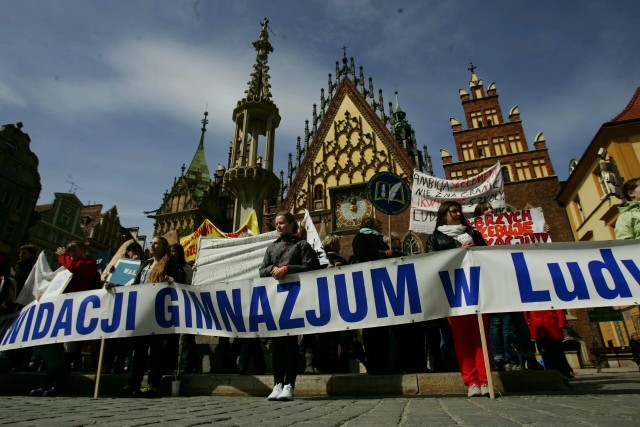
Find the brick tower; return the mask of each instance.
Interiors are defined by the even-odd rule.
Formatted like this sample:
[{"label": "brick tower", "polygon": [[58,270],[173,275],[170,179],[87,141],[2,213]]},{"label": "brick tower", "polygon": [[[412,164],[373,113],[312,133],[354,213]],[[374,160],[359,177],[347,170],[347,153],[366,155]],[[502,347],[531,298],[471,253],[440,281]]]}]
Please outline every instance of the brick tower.
[{"label": "brick tower", "polygon": [[533,144],[535,149],[530,150],[523,129],[519,111],[517,106],[512,107],[508,115],[508,121],[504,120],[495,83],[489,85],[486,92],[482,81],[476,73],[476,67],[470,65],[471,78],[469,83],[470,93],[462,88],[459,92],[466,120],[467,128],[463,129],[460,121],[454,117],[450,119],[459,162],[453,162],[452,156],[447,150],[441,150],[442,160],[445,173],[447,179],[464,179],[475,175],[500,161],[505,185],[505,199],[508,206],[515,210],[531,207],[542,207],[546,221],[551,227],[550,233],[553,241],[572,241],[573,239],[566,213],[554,199],[560,187],[560,183],[554,171],[543,133],[537,133]]}]

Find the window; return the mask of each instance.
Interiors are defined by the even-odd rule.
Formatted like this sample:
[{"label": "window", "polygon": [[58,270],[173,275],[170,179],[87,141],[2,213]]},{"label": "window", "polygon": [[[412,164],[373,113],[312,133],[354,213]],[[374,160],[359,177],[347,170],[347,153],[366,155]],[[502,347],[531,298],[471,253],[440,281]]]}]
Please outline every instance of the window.
[{"label": "window", "polygon": [[488,145],[489,145],[487,140],[482,140],[477,142],[478,150],[478,156],[479,158],[490,157],[490,153]]},{"label": "window", "polygon": [[482,116],[480,111],[475,111],[470,113],[471,122],[473,128],[482,128],[483,126],[483,121]]},{"label": "window", "polygon": [[577,195],[573,202],[572,202],[574,210],[576,213],[579,219],[580,223],[584,222],[585,218],[585,216],[583,208],[581,204],[580,198]]},{"label": "window", "polygon": [[536,160],[532,160],[532,166],[534,170],[534,176],[537,177],[545,177],[549,176],[545,160],[541,159],[534,159]]},{"label": "window", "polygon": [[508,136],[509,145],[512,153],[518,153],[524,151],[521,143],[520,136],[518,135],[510,135],[512,136]]},{"label": "window", "polygon": [[498,137],[500,138],[493,138],[493,145],[496,157],[497,156],[503,155],[507,154],[507,150],[505,142],[503,137]]},{"label": "window", "polygon": [[491,126],[494,125],[499,124],[499,121],[496,109],[488,109],[490,110],[485,110],[485,115],[487,123],[487,126]]},{"label": "window", "polygon": [[509,166],[502,166],[501,169],[502,174],[504,183],[509,183],[512,181],[510,171]]},{"label": "window", "polygon": [[419,240],[412,234],[407,235],[402,244],[402,250],[409,255],[420,254],[421,252],[421,246]]},{"label": "window", "polygon": [[451,174],[451,179],[462,179],[462,175],[463,175],[462,171],[452,171]]},{"label": "window", "polygon": [[14,239],[16,232],[17,227],[17,223],[16,223],[12,221],[8,221],[5,225],[2,236],[2,240],[6,242],[12,242]]},{"label": "window", "polygon": [[314,187],[314,191],[313,195],[314,199],[323,199],[324,193],[323,185],[319,184]]},{"label": "window", "polygon": [[600,169],[599,166],[597,167],[592,172],[592,178],[599,196],[601,198],[606,194],[608,194],[608,188],[607,184],[600,173]]},{"label": "window", "polygon": [[461,147],[463,156],[463,160],[471,160],[475,159],[475,154],[473,150],[473,143],[469,142],[465,143],[461,143]]},{"label": "window", "polygon": [[24,198],[18,196],[16,199],[13,210],[18,213],[22,212],[24,208],[25,202]]},{"label": "window", "polygon": [[467,177],[471,177],[476,175],[480,172],[478,168],[470,168],[472,169],[467,169]]},{"label": "window", "polygon": [[8,207],[11,202],[12,198],[12,192],[8,190],[3,191],[5,192],[0,193],[0,204],[1,204]]},{"label": "window", "polygon": [[527,161],[522,161],[518,162],[515,162],[514,165],[518,179],[519,180],[531,179],[531,172]]}]

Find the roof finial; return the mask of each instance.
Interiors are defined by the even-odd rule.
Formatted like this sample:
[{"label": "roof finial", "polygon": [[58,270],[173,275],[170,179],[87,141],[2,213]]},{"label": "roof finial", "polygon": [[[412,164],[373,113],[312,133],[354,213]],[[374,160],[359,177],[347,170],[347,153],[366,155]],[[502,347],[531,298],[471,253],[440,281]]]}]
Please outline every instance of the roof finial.
[{"label": "roof finial", "polygon": [[473,63],[471,61],[469,62],[470,66],[468,69],[472,74],[475,74],[475,69],[476,71],[477,67],[473,65]]},{"label": "roof finial", "polygon": [[204,114],[204,118],[201,121],[201,122],[203,125],[201,129],[202,132],[204,136],[204,134],[206,131],[206,125],[209,123],[207,118],[208,114],[209,113],[205,110]]}]

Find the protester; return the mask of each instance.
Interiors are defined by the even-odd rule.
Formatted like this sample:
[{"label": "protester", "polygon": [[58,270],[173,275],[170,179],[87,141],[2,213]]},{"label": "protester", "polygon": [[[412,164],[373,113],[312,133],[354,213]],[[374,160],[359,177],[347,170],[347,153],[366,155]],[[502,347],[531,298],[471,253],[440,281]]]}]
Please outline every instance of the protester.
[{"label": "protester", "polygon": [[[477,315],[469,315],[453,316],[448,319],[452,329],[455,351],[462,378],[468,389],[468,397],[489,396],[490,392],[487,377],[490,373],[485,368],[483,352]],[[427,239],[427,247],[429,252],[476,246],[487,246],[479,231],[467,225],[460,203],[453,201],[445,201],[440,206],[437,213],[435,232]],[[486,335],[488,315],[483,315]]]},{"label": "protester", "polygon": [[[94,258],[87,254],[84,242],[77,240],[73,240],[64,247],[59,247],[56,252],[58,261],[61,265],[72,273],[72,277],[64,289],[64,293],[70,293],[88,290],[100,283],[97,264]],[[28,396],[57,396],[60,387],[64,388],[65,370],[65,362],[69,368],[70,359],[77,356],[81,348],[81,342],[74,341],[63,343],[56,343],[37,347],[48,368],[46,384],[30,391]]]},{"label": "protester", "polygon": [[10,265],[6,256],[0,254],[0,316],[11,314],[15,312],[15,300],[17,295],[16,288],[16,281],[10,276]]},{"label": "protester", "polygon": [[[129,369],[130,361],[132,353],[132,338],[128,337],[122,338],[114,338],[106,340],[104,344],[103,365],[103,372],[108,374],[112,372],[119,374],[126,373]],[[141,246],[138,242],[133,242],[126,247],[125,254],[125,259],[138,260],[142,261],[143,251]],[[108,284],[105,288],[112,288],[113,284]],[[115,265],[111,270],[115,272]]]},{"label": "protester", "polygon": [[[305,353],[305,360],[306,364],[305,373],[346,373],[349,369],[349,354],[354,335],[358,332],[353,330],[332,332],[315,335],[315,346],[313,353],[307,350]],[[333,268],[348,264],[347,260],[340,255],[341,246],[340,243],[340,236],[333,234],[328,234],[322,241],[323,248],[327,256],[329,263],[324,267]],[[310,335],[305,335],[305,342]]]},{"label": "protester", "polygon": [[562,345],[564,338],[563,329],[567,327],[567,322],[564,310],[559,309],[557,310],[546,310],[525,312],[525,316],[528,322],[531,336],[536,342],[544,363],[545,369],[550,370],[557,370],[568,379],[574,378],[574,373],[566,358]]},{"label": "protester", "polygon": [[[165,348],[166,334],[139,336],[135,338],[133,346],[133,356],[131,364],[131,373],[126,387],[120,392],[120,397],[155,397],[163,372],[163,363],[168,356],[177,361],[177,352],[175,353],[176,357],[167,354]],[[178,264],[170,257],[170,247],[168,242],[164,237],[156,236],[150,242],[150,258],[140,266],[135,279],[133,285],[150,284],[165,282],[169,285],[173,285],[177,279],[181,277]],[[148,360],[149,369],[147,385],[141,388],[141,384],[145,373]]]},{"label": "protester", "polygon": [[18,296],[22,290],[27,279],[37,260],[37,250],[35,246],[31,244],[21,246],[18,250],[18,255],[19,259],[11,269],[11,276],[16,282],[17,289],[16,290],[16,296]]},{"label": "protester", "polygon": [[[393,257],[394,253],[387,244],[384,243],[384,237],[381,231],[381,222],[373,217],[366,216],[362,218],[359,230],[352,242],[353,262],[358,263],[373,261],[391,257]],[[365,366],[368,374],[386,374],[391,372],[390,337],[389,326],[380,326],[382,327],[367,328],[363,329],[362,335],[365,353]]]},{"label": "protester", "polygon": [[[491,350],[493,357],[493,366],[496,371],[501,371],[520,370],[526,367],[531,370],[539,370],[543,369],[537,361],[535,357],[535,351],[524,316],[523,312],[511,312],[509,313],[491,313],[489,316],[489,323]],[[474,217],[493,214],[493,207],[490,202],[481,202],[474,208]],[[545,224],[545,231],[548,232],[549,227]]]},{"label": "protester", "polygon": [[[201,372],[201,367],[198,366],[197,359],[197,352],[196,348],[195,335],[191,334],[180,334],[179,337],[179,372],[186,374]],[[184,253],[184,248],[180,243],[171,245],[170,255],[177,265],[181,276],[175,279],[180,283],[188,285],[192,285],[193,269],[186,261]]]},{"label": "protester", "polygon": [[[3,255],[0,255],[0,316],[9,315],[15,313],[16,286],[16,282],[10,275],[9,263],[7,257]],[[8,372],[14,363],[11,357],[15,354],[15,350],[13,351],[4,351],[0,352],[0,372]]]},{"label": "protester", "polygon": [[619,207],[619,216],[615,225],[615,231],[616,239],[620,240],[631,239],[640,239],[640,176],[629,180],[624,183],[622,189],[626,202]]},{"label": "protester", "polygon": [[333,234],[328,234],[322,241],[323,248],[326,254],[329,261],[328,268],[330,268],[348,264],[347,260],[340,255],[341,246],[340,241],[340,236]]},{"label": "protester", "polygon": [[[306,240],[301,240],[294,235],[298,230],[298,225],[291,213],[283,211],[276,214],[275,225],[279,237],[267,247],[259,272],[260,277],[272,277],[279,281],[284,280],[288,274],[295,274],[320,268],[316,252]],[[289,401],[294,399],[294,393],[298,361],[298,336],[282,336],[273,338],[272,343],[272,355],[274,382],[274,388],[267,400],[284,400]]]}]

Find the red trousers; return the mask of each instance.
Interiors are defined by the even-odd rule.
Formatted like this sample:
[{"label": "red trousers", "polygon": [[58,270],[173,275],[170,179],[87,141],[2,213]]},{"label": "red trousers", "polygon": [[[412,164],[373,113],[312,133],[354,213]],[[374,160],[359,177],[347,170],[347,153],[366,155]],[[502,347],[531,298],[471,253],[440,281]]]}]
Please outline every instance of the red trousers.
[{"label": "red trousers", "polygon": [[[488,383],[487,378],[487,372],[485,368],[484,359],[478,322],[478,318],[476,314],[449,317],[448,319],[452,330],[454,346],[457,360],[463,381],[467,387],[475,384],[479,386]],[[488,315],[483,315],[483,320],[485,332],[485,337],[488,341]],[[492,360],[490,353],[487,357]],[[488,346],[486,351],[490,352]]]}]

